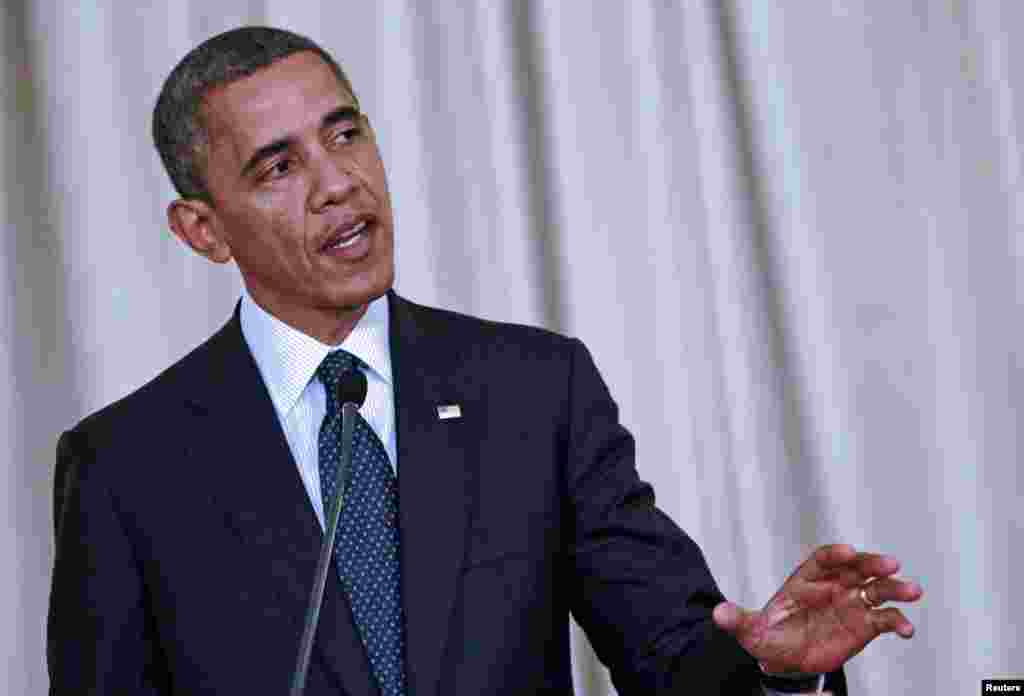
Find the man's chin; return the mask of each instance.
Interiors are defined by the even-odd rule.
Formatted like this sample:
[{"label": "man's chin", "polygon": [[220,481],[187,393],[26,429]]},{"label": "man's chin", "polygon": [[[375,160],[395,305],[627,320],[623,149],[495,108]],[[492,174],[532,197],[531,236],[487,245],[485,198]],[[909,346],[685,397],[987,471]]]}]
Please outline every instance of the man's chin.
[{"label": "man's chin", "polygon": [[384,296],[392,286],[394,275],[390,273],[379,281],[371,284],[364,288],[354,289],[349,287],[333,296],[326,304],[331,307],[340,311],[349,312],[363,309],[370,303]]}]

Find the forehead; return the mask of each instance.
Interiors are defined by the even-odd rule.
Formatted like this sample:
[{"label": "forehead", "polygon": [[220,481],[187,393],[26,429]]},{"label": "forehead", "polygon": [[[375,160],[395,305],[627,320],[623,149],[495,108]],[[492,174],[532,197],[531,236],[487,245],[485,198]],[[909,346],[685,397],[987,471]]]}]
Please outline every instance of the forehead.
[{"label": "forehead", "polygon": [[233,150],[250,150],[287,135],[301,136],[303,132],[317,128],[323,115],[341,106],[355,106],[355,99],[342,85],[330,67],[314,52],[300,52],[277,61],[249,76],[212,90],[204,98],[203,112],[211,147],[229,146]]}]

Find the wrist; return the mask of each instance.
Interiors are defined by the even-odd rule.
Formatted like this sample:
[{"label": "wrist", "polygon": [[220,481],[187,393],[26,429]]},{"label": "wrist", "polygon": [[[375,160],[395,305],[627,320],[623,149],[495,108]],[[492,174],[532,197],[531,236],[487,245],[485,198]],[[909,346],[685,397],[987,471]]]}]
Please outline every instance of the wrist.
[{"label": "wrist", "polygon": [[763,663],[758,662],[761,673],[761,681],[763,686],[780,694],[797,694],[820,693],[824,683],[824,675],[816,673],[788,672],[771,672]]}]

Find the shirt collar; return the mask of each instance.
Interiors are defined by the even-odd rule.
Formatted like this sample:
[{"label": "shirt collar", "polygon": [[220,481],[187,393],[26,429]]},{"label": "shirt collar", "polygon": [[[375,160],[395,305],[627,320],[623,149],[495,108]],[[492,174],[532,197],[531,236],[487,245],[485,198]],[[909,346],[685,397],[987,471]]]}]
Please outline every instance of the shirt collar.
[{"label": "shirt collar", "polygon": [[241,330],[266,384],[275,408],[281,416],[288,416],[325,356],[340,347],[358,358],[391,387],[392,377],[389,343],[389,311],[387,297],[383,296],[370,302],[366,311],[340,346],[329,346],[283,322],[256,304],[247,291],[243,289],[240,310]]}]

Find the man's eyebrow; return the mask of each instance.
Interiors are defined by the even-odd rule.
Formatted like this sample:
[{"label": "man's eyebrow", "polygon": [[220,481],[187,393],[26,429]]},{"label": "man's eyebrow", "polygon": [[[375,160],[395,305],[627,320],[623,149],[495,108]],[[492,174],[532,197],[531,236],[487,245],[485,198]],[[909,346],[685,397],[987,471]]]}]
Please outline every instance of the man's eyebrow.
[{"label": "man's eyebrow", "polygon": [[[262,161],[281,152],[286,151],[296,143],[294,136],[285,136],[260,147],[253,154],[242,168],[241,175],[246,176]],[[347,120],[355,121],[359,119],[360,113],[359,108],[352,106],[342,106],[331,111],[322,117],[320,127],[324,129]]]},{"label": "man's eyebrow", "polygon": [[321,121],[321,129],[327,128],[340,122],[348,120],[355,121],[359,120],[360,112],[357,106],[343,106],[333,110],[324,116]]}]

